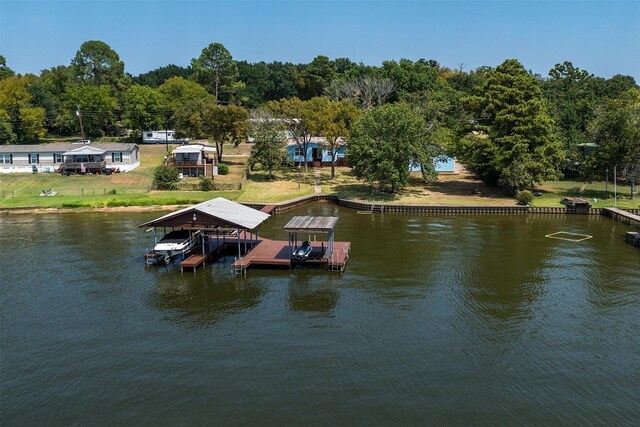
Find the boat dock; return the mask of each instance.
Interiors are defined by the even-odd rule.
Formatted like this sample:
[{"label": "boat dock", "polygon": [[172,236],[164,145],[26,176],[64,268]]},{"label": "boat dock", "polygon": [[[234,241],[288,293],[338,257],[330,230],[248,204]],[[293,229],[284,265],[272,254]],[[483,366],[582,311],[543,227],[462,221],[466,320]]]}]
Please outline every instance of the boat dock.
[{"label": "boat dock", "polygon": [[634,224],[640,228],[640,216],[628,212],[621,209],[613,208],[603,208],[602,213],[604,215],[610,217],[615,220],[628,223],[630,225]]},{"label": "boat dock", "polygon": [[[351,242],[336,242],[334,228],[339,217],[319,216],[294,216],[284,228],[289,235],[288,241],[274,240],[258,237],[257,228],[278,206],[266,205],[259,210],[221,198],[215,198],[144,223],[139,227],[151,227],[146,231],[153,231],[155,242],[154,250],[145,254],[145,264],[157,264],[148,261],[152,256],[157,261],[164,253],[164,247],[156,249],[159,245],[155,237],[157,228],[170,229],[172,233],[188,231],[190,242],[193,237],[191,233],[196,233],[198,239],[197,246],[188,252],[185,248],[179,255],[184,258],[180,263],[181,272],[191,268],[194,272],[212,258],[219,258],[222,252],[235,252],[236,257],[231,266],[233,271],[238,274],[245,274],[249,266],[278,266],[290,268],[294,265],[319,265],[325,264],[330,271],[343,271],[349,258]],[[178,256],[169,252],[169,260]],[[315,234],[321,234],[319,240]]]},{"label": "boat dock", "polygon": [[328,255],[327,251],[328,247],[327,242],[310,242],[313,249],[311,253],[305,261],[296,261],[291,259],[291,251],[290,242],[265,239],[259,239],[258,243],[249,250],[245,255],[238,257],[232,265],[233,271],[239,274],[244,274],[249,267],[272,266],[279,266],[285,268],[290,268],[294,265],[313,264],[317,265],[326,264],[329,271],[343,271],[349,258],[351,242],[333,242],[334,246],[332,255]]}]

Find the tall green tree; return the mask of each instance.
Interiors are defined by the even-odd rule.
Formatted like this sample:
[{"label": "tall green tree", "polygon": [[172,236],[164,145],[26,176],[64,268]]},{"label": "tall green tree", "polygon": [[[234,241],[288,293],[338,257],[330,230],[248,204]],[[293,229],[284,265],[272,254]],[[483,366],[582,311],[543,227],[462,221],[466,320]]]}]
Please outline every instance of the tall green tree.
[{"label": "tall green tree", "polygon": [[180,77],[187,79],[191,77],[193,73],[192,67],[184,67],[172,64],[170,64],[151,71],[143,73],[132,79],[134,83],[153,88],[157,88],[169,79],[176,77]]},{"label": "tall green tree", "polygon": [[247,124],[248,124],[249,113],[244,107],[233,105],[217,105],[212,99],[201,103],[203,109],[200,118],[202,131],[211,140],[215,142],[218,161],[222,161],[224,145],[230,143],[236,146],[247,138],[248,134]]},{"label": "tall green tree", "polygon": [[303,118],[305,119],[311,132],[316,135],[322,135],[325,139],[325,144],[331,153],[331,179],[335,179],[335,162],[336,156],[339,150],[347,146],[350,136],[350,129],[352,124],[357,120],[362,112],[348,100],[336,101],[331,101],[325,97],[317,97],[308,101]]},{"label": "tall green tree", "polygon": [[293,75],[296,67],[292,64],[288,63],[274,62],[270,63],[260,62],[252,64],[245,61],[238,61],[239,79],[244,83],[244,87],[238,94],[244,105],[254,108],[264,104],[268,101],[294,97],[297,93],[296,88],[296,82]]},{"label": "tall green tree", "polygon": [[253,139],[253,144],[249,161],[252,166],[258,164],[268,171],[270,179],[274,179],[273,170],[284,162],[286,158],[286,144],[285,127],[281,121],[275,118],[268,112],[264,110],[260,110],[252,115],[252,119],[250,129],[250,133]]},{"label": "tall green tree", "polygon": [[368,183],[378,186],[381,190],[389,192],[397,192],[406,186],[410,175],[409,166],[415,160],[424,158],[423,142],[426,130],[424,120],[408,104],[402,103],[383,105],[365,112],[354,124],[351,130],[351,137],[347,151],[353,174]]},{"label": "tall green tree", "polygon": [[238,78],[238,69],[237,65],[229,51],[220,43],[213,43],[203,49],[200,56],[192,59],[191,64],[198,82],[207,88],[215,97],[216,102],[224,101],[228,101],[236,85]]},{"label": "tall green tree", "polygon": [[[312,134],[309,122],[307,118],[313,113],[309,110],[307,102],[296,97],[289,99],[282,99],[278,101],[271,101],[267,103],[267,108],[273,113],[275,117],[281,120],[285,125],[289,133],[301,152],[305,154],[305,160]],[[307,163],[308,162],[304,161],[305,172],[309,171]]]},{"label": "tall green tree", "polygon": [[181,138],[187,137],[194,139],[203,139],[207,138],[204,126],[204,120],[203,113],[207,105],[212,103],[215,104],[215,100],[204,98],[202,99],[188,100],[181,105],[175,112],[173,116],[173,121],[175,125],[176,135]]},{"label": "tall green tree", "polygon": [[46,133],[45,124],[45,109],[38,107],[34,107],[32,103],[32,95],[29,91],[29,87],[36,78],[33,74],[24,76],[15,76],[9,77],[0,81],[0,116],[6,129],[2,132],[3,136],[2,144],[6,144],[14,142],[21,143],[32,141],[42,137]]},{"label": "tall green tree", "polygon": [[559,168],[563,158],[563,152],[553,133],[552,121],[547,111],[537,80],[516,59],[509,59],[487,75],[487,80],[477,96],[467,99],[467,105],[475,114],[479,127],[487,135],[477,137],[471,136],[464,138],[460,154],[469,167],[490,183],[495,183],[515,191],[545,180],[558,178],[560,174]]},{"label": "tall green tree", "polygon": [[16,136],[11,125],[10,118],[8,114],[5,110],[0,109],[0,145],[4,145],[11,144],[15,143],[16,139]]},{"label": "tall green tree", "polygon": [[15,73],[12,69],[7,66],[6,62],[6,58],[2,55],[0,55],[0,80],[13,76]]},{"label": "tall green tree", "polygon": [[141,137],[141,132],[145,130],[156,129],[168,127],[167,119],[166,102],[163,96],[157,90],[144,86],[134,84],[124,93],[123,114],[123,125],[132,130],[136,138]]},{"label": "tall green tree", "polygon": [[158,92],[166,98],[168,109],[175,111],[182,105],[190,101],[195,101],[206,98],[209,96],[205,88],[199,84],[178,76],[176,77],[172,77],[163,82],[158,89]]},{"label": "tall green tree", "polygon": [[311,63],[301,66],[297,78],[298,94],[301,99],[308,100],[312,98],[321,96],[336,74],[334,62],[325,56],[319,55],[313,59]]},{"label": "tall green tree", "polygon": [[542,90],[550,108],[550,113],[553,117],[558,137],[566,156],[562,169],[565,174],[574,176],[585,173],[584,166],[585,162],[582,153],[581,145],[592,142],[587,128],[593,119],[593,112],[600,99],[599,89],[602,80],[587,72],[576,67],[570,62],[555,65],[549,72],[549,79],[542,82]]},{"label": "tall green tree", "polygon": [[591,134],[599,146],[593,155],[596,165],[601,170],[605,168],[613,169],[614,165],[631,184],[631,198],[635,197],[637,184],[640,180],[640,89],[632,88],[620,98],[607,100],[600,106],[596,110],[594,121],[590,125]]},{"label": "tall green tree", "polygon": [[102,41],[94,40],[84,42],[80,47],[71,63],[78,79],[82,82],[96,86],[109,85],[116,89],[120,90],[124,89],[125,82],[124,67],[124,62],[120,60],[119,55],[106,43]]},{"label": "tall green tree", "polygon": [[119,106],[118,100],[112,94],[112,87],[105,85],[101,86],[82,86],[70,87],[65,94],[65,106],[64,117],[60,120],[69,130],[75,133],[80,133],[80,128],[79,119],[77,115],[78,110],[80,112],[84,131],[87,136],[101,136],[105,135],[110,127],[117,126],[115,117],[115,113]]},{"label": "tall green tree", "polygon": [[395,84],[397,91],[398,98],[402,99],[403,95],[434,89],[440,75],[440,69],[437,61],[421,59],[415,62],[407,59],[402,59],[398,62],[394,61],[384,61],[379,72],[380,77],[392,80]]}]

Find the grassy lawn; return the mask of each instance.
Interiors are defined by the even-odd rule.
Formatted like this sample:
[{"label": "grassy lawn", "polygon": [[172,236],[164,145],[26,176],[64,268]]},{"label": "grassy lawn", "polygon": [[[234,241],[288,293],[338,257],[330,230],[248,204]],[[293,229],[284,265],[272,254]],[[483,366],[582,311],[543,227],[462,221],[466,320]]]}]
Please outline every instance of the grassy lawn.
[{"label": "grassy lawn", "polygon": [[463,205],[512,205],[516,203],[513,198],[505,195],[501,190],[487,185],[470,174],[466,172],[448,175],[440,175],[437,181],[424,183],[419,173],[412,174],[407,187],[396,194],[383,193],[357,179],[351,175],[349,168],[336,168],[336,178],[332,181],[330,177],[330,168],[321,169],[322,185],[323,193],[334,194],[344,198],[363,202],[380,201],[393,204]]},{"label": "grassy lawn", "polygon": [[[140,144],[141,166],[130,172],[108,175],[81,175],[63,176],[54,173],[24,174],[0,174],[0,207],[90,207],[169,205],[183,205],[197,203],[215,197],[224,197],[232,200],[262,203],[275,203],[313,194],[315,178],[317,174],[323,194],[333,194],[343,198],[365,202],[379,202],[401,204],[458,205],[515,205],[516,201],[500,189],[485,184],[472,174],[465,171],[454,175],[440,175],[437,181],[424,183],[419,173],[412,175],[406,188],[396,194],[381,193],[375,188],[357,180],[346,167],[336,167],[336,179],[330,180],[330,167],[310,169],[305,173],[303,168],[292,167],[275,171],[275,179],[270,179],[266,171],[252,171],[241,191],[240,187],[252,145],[244,143],[237,147],[225,146],[223,160],[230,168],[230,174],[214,176],[214,182],[220,190],[208,192],[196,191],[151,191],[154,168],[163,163],[166,149],[164,144]],[[546,182],[531,190],[542,194],[532,201],[532,206],[563,207],[560,201],[563,197],[582,197],[591,201],[594,207],[613,206],[613,186],[610,182],[607,195],[604,182],[586,183],[571,181]],[[639,208],[640,199],[630,200],[630,187],[619,185],[617,206],[621,208]],[[186,178],[181,182],[184,189],[197,189],[199,184],[198,178]],[[57,196],[49,197],[40,196],[41,191],[49,188],[57,192]],[[72,142],[78,138],[51,138],[49,142]],[[118,138],[102,138],[94,142],[115,142]]]},{"label": "grassy lawn", "polygon": [[[535,187],[532,191],[542,193],[542,195],[534,198],[531,206],[542,206],[546,207],[553,206],[564,206],[559,201],[564,197],[580,197],[589,200],[594,208],[610,207],[614,207],[614,188],[612,183],[610,182],[607,187],[604,181],[599,182],[585,183],[573,181],[553,181],[544,183]],[[635,200],[630,199],[630,185],[617,185],[617,192],[618,196],[617,205],[618,208],[637,209],[640,205],[640,199],[637,195]]]},{"label": "grassy lawn", "polygon": [[[242,193],[238,200],[268,203],[274,203],[288,200],[308,195],[314,194],[314,183],[313,170],[305,175],[302,171],[299,175],[295,167],[290,169],[274,171],[275,180],[270,180],[266,171],[255,171],[251,173]],[[300,179],[300,185],[297,184]]]}]

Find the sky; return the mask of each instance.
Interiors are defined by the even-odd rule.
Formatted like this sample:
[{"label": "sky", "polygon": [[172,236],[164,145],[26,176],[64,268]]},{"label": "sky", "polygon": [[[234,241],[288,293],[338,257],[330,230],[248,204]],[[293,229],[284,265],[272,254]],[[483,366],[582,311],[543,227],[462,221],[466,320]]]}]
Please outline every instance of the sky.
[{"label": "sky", "polygon": [[6,58],[8,66],[18,73],[35,73],[59,65],[69,65],[83,41],[100,40],[111,46],[125,63],[125,70],[134,76],[170,64],[186,66],[210,43],[221,42],[236,60],[305,63],[322,54],[330,58],[347,57],[356,62],[379,66],[384,60],[417,59],[434,59],[444,66],[469,70],[482,66],[497,66],[506,59],[516,58],[528,69],[543,76],[557,63],[571,61],[574,66],[605,78],[618,74],[631,75],[640,83],[640,1],[525,1],[427,1],[346,1],[258,1],[98,0],[60,1],[0,0],[0,53]]}]

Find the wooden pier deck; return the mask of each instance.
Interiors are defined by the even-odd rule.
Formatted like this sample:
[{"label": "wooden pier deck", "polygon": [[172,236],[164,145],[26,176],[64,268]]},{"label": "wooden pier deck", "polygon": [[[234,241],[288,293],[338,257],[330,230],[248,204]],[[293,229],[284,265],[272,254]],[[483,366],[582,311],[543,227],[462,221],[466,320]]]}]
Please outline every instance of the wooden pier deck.
[{"label": "wooden pier deck", "polygon": [[201,253],[197,254],[194,254],[180,262],[181,271],[184,271],[185,268],[192,268],[195,273],[197,268],[201,266],[206,264],[206,260],[210,257],[210,252],[203,255]]},{"label": "wooden pier deck", "polygon": [[351,242],[334,242],[334,253],[330,260],[326,254],[326,242],[310,242],[313,249],[308,259],[302,262],[294,261],[290,259],[289,245],[288,241],[279,241],[261,238],[256,245],[243,256],[236,260],[232,265],[232,269],[239,273],[244,273],[249,267],[266,266],[277,266],[289,268],[294,264],[327,264],[328,269],[335,271],[343,271],[349,256]]},{"label": "wooden pier deck", "polygon": [[261,209],[260,210],[260,211],[268,214],[272,214],[275,210],[277,207],[277,205],[273,204],[267,204]]},{"label": "wooden pier deck", "polygon": [[603,208],[602,212],[604,215],[623,222],[627,222],[630,226],[633,223],[639,227],[640,227],[640,216],[631,213],[620,209],[614,208]]}]

